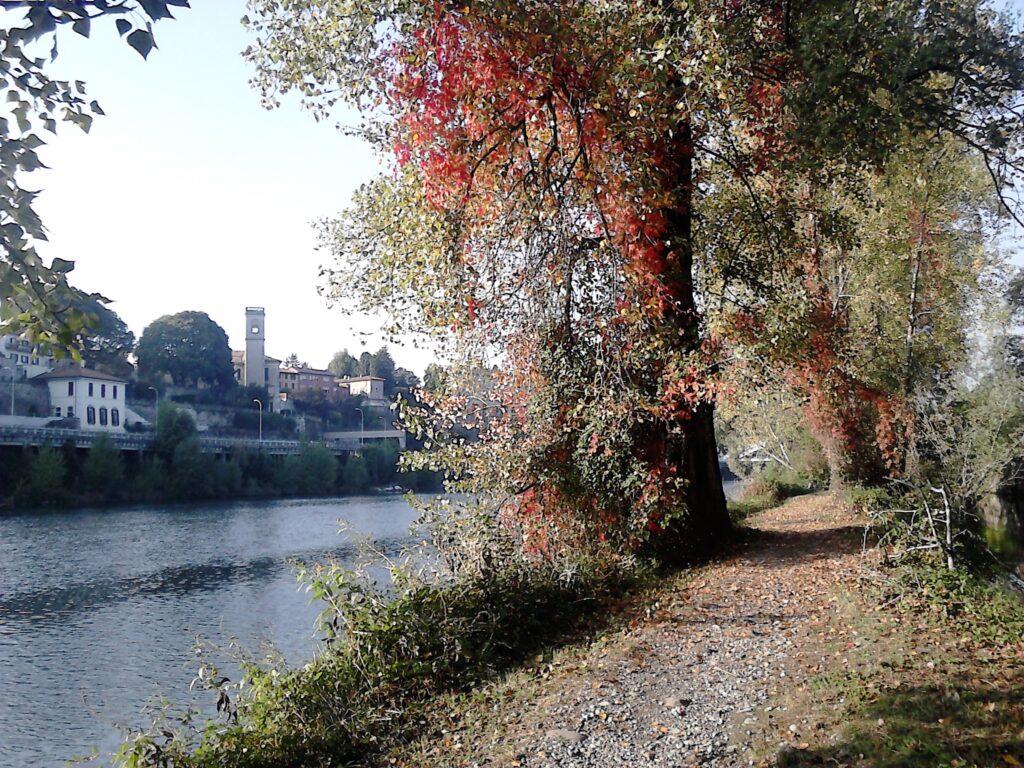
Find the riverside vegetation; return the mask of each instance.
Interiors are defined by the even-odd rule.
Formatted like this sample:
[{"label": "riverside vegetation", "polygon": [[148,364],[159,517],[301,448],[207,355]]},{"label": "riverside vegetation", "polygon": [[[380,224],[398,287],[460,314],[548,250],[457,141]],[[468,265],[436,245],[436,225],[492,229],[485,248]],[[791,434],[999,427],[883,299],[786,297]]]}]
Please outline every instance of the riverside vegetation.
[{"label": "riverside vegetation", "polygon": [[[299,669],[285,669],[270,658],[243,657],[244,680],[228,681],[213,664],[202,666],[196,681],[211,688],[220,716],[209,723],[196,713],[154,709],[153,726],[130,733],[119,759],[126,765],[242,766],[355,764],[411,766],[681,764],[809,766],[1012,766],[1022,752],[1024,600],[1009,591],[998,569],[948,572],[943,558],[920,548],[888,514],[871,516],[862,491],[853,488],[849,498],[811,494],[786,503],[761,495],[733,507],[746,520],[737,541],[709,562],[678,570],[602,556],[552,566],[523,562],[506,543],[467,519],[434,521],[446,573],[440,583],[399,567],[392,570],[393,588],[382,590],[364,575],[329,565],[304,566],[301,577],[326,607],[320,621],[324,646],[312,662]],[[879,548],[861,549],[864,539],[886,542]]]},{"label": "riverside vegetation", "polygon": [[[217,499],[326,496],[363,493],[395,482],[400,449],[391,443],[369,444],[362,451],[337,457],[321,445],[309,443],[295,456],[271,456],[258,451],[239,451],[222,458],[200,452],[197,431],[190,415],[167,401],[161,405],[152,452],[126,459],[109,438],[101,436],[84,453],[71,446],[43,446],[38,449],[5,449],[0,466],[0,498],[6,497],[17,507],[61,506],[164,501],[191,501]],[[428,491],[436,488],[437,478],[430,472],[398,478],[407,489]]]}]

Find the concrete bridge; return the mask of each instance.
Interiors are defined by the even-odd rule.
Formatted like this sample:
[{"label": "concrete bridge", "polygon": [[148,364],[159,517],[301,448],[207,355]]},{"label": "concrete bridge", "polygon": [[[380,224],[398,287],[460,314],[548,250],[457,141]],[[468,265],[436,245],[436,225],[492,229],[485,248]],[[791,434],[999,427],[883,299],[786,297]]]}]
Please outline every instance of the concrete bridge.
[{"label": "concrete bridge", "polygon": [[[143,452],[150,449],[154,436],[150,433],[111,432],[54,428],[38,428],[18,426],[0,425],[0,445],[15,446],[34,446],[49,445],[58,446],[70,441],[78,448],[89,448],[101,434],[107,435],[115,447],[126,452]],[[300,453],[304,443],[296,440],[261,440],[254,438],[236,438],[205,436],[199,433],[200,450],[205,453],[226,454],[236,450],[256,452],[260,451],[272,455],[291,455]],[[336,455],[357,451],[375,442],[395,439],[403,450],[406,444],[406,433],[401,430],[386,429],[382,430],[353,431],[325,433],[321,441],[313,441],[323,445]]]}]

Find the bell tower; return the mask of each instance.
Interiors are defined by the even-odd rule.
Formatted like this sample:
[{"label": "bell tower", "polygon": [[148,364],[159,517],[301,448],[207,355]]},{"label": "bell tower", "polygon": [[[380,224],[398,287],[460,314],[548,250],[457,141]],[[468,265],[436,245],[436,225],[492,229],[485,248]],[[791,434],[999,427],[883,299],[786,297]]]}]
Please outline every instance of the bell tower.
[{"label": "bell tower", "polygon": [[243,384],[263,386],[266,384],[264,375],[265,365],[265,312],[263,307],[246,307],[245,311],[246,319],[246,340],[244,374]]}]

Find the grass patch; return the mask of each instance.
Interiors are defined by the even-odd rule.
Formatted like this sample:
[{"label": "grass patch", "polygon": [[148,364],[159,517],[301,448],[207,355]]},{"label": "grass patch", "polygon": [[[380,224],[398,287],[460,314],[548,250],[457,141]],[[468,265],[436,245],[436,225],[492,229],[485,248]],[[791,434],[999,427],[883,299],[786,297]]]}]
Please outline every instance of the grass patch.
[{"label": "grass patch", "polygon": [[841,668],[834,657],[827,670],[809,680],[805,700],[798,705],[818,715],[832,710],[834,732],[840,736],[831,743],[790,747],[777,756],[777,766],[845,766],[861,768],[986,768],[1024,765],[1024,602],[1021,597],[979,576],[961,572],[950,573],[919,562],[898,567],[886,585],[867,594],[874,607],[863,605],[845,618],[871,639],[871,654],[847,654]]}]

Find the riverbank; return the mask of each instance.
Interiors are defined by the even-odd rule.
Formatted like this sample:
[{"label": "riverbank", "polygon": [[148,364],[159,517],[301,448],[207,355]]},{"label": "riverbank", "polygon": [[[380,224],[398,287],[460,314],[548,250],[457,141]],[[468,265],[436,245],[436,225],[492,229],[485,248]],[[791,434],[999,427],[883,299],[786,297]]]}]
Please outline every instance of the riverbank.
[{"label": "riverbank", "polygon": [[186,437],[180,440],[168,439],[149,455],[122,454],[108,441],[99,440],[85,451],[69,445],[24,449],[16,447],[0,447],[0,513],[52,509],[62,510],[216,500],[233,501],[357,496],[398,483],[414,493],[440,492],[442,479],[438,473],[422,472],[398,474],[399,446],[387,443],[369,445],[358,453],[336,456],[319,444],[308,444],[296,455],[276,456],[258,452],[243,452],[220,458],[202,453],[194,439]]},{"label": "riverbank", "polygon": [[864,521],[831,495],[803,496],[751,517],[743,541],[721,561],[671,577],[664,585],[618,606],[608,628],[587,641],[542,652],[529,665],[472,692],[448,696],[432,703],[418,739],[390,750],[370,763],[376,766],[610,767],[629,765],[672,766],[1013,766],[1024,764],[1024,613],[1019,596],[1006,596],[965,576],[957,583],[888,567],[881,552],[861,549]]},{"label": "riverbank", "polygon": [[277,654],[299,668],[321,647],[315,619],[322,608],[296,586],[296,564],[333,561],[354,569],[365,555],[361,542],[395,560],[413,542],[408,529],[419,513],[402,495],[386,495],[312,500],[193,503],[68,512],[0,516],[0,692],[0,767],[52,768],[95,747],[105,759],[122,743],[121,726],[137,725],[146,718],[142,707],[155,696],[164,697],[179,707],[200,706],[213,713],[213,701],[206,692],[189,692],[198,665],[194,651],[197,636],[204,639],[210,660],[219,664],[223,674],[237,680],[241,673],[229,648],[244,649],[253,659]]}]

